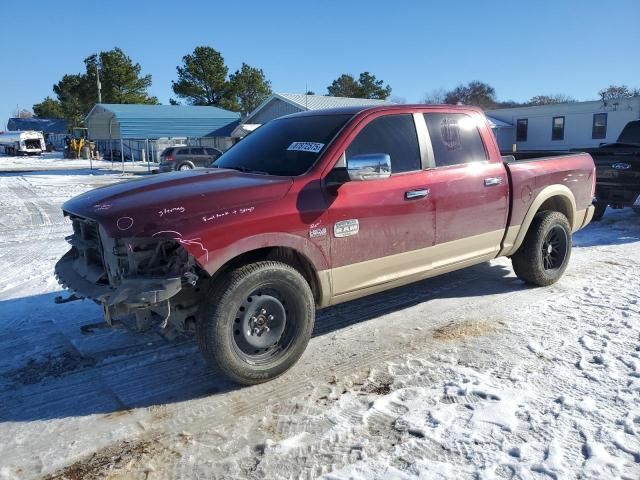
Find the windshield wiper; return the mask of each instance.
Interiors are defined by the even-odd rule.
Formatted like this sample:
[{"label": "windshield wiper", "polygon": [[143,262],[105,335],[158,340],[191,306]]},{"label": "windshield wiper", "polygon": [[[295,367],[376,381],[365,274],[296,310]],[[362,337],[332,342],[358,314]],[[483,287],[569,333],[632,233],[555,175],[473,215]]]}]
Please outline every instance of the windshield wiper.
[{"label": "windshield wiper", "polygon": [[270,173],[265,171],[255,170],[240,166],[235,166],[233,167],[218,167],[221,168],[225,168],[240,171],[244,173],[249,173],[266,175],[270,175]]}]

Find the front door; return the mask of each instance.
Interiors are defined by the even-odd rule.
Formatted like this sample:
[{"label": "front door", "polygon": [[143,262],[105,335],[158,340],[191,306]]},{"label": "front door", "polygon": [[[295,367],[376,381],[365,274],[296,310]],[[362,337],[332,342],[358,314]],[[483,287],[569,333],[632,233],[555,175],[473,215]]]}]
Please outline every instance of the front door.
[{"label": "front door", "polygon": [[347,162],[356,155],[381,153],[390,155],[392,176],[383,180],[359,181],[349,181],[340,186],[336,194],[330,198],[329,218],[331,223],[331,251],[333,295],[340,295],[390,282],[399,278],[426,270],[430,267],[421,256],[426,248],[435,244],[435,209],[430,195],[426,172],[422,168],[422,163],[414,119],[412,113],[378,116],[365,125],[347,148],[344,157]]}]

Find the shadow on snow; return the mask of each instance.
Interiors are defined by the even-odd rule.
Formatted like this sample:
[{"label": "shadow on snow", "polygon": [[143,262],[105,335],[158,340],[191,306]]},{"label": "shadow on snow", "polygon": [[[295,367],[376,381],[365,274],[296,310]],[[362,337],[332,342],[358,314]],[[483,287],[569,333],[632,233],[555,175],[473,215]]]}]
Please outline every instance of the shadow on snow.
[{"label": "shadow on snow", "polygon": [[[89,301],[57,305],[52,302],[58,292],[0,302],[0,321],[4,331],[0,339],[0,421],[28,421],[111,413],[122,410],[182,401],[225,392],[242,387],[230,382],[217,371],[208,367],[200,355],[193,339],[186,336],[168,338],[157,330],[139,333],[124,326],[97,329],[91,334],[81,334],[80,326],[102,321],[100,307]],[[317,337],[437,298],[473,297],[494,294],[506,294],[528,288],[513,276],[510,268],[486,263],[322,310],[318,312],[313,336]],[[314,361],[304,356],[301,361]]]}]

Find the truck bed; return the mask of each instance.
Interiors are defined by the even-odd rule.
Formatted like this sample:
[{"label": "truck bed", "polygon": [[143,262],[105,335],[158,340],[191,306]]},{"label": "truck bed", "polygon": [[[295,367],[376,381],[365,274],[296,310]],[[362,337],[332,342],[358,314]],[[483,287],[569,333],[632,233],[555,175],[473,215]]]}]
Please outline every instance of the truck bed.
[{"label": "truck bed", "polygon": [[[508,226],[513,227],[521,225],[533,199],[546,187],[550,185],[558,185],[567,187],[571,192],[575,200],[575,211],[580,212],[585,211],[592,202],[594,179],[594,163],[590,155],[585,153],[538,151],[513,152],[502,157],[510,182],[510,215]],[[568,218],[574,229],[580,228],[580,214],[575,218]]]}]

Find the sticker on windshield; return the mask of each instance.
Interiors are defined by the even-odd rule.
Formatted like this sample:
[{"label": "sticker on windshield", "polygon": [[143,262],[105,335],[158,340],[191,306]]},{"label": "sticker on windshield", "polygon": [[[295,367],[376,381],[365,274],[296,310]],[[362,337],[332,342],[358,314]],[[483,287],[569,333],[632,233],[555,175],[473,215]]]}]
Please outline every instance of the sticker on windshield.
[{"label": "sticker on windshield", "polygon": [[292,142],[287,149],[289,151],[300,151],[305,152],[318,153],[324,147],[324,143],[310,142]]}]

